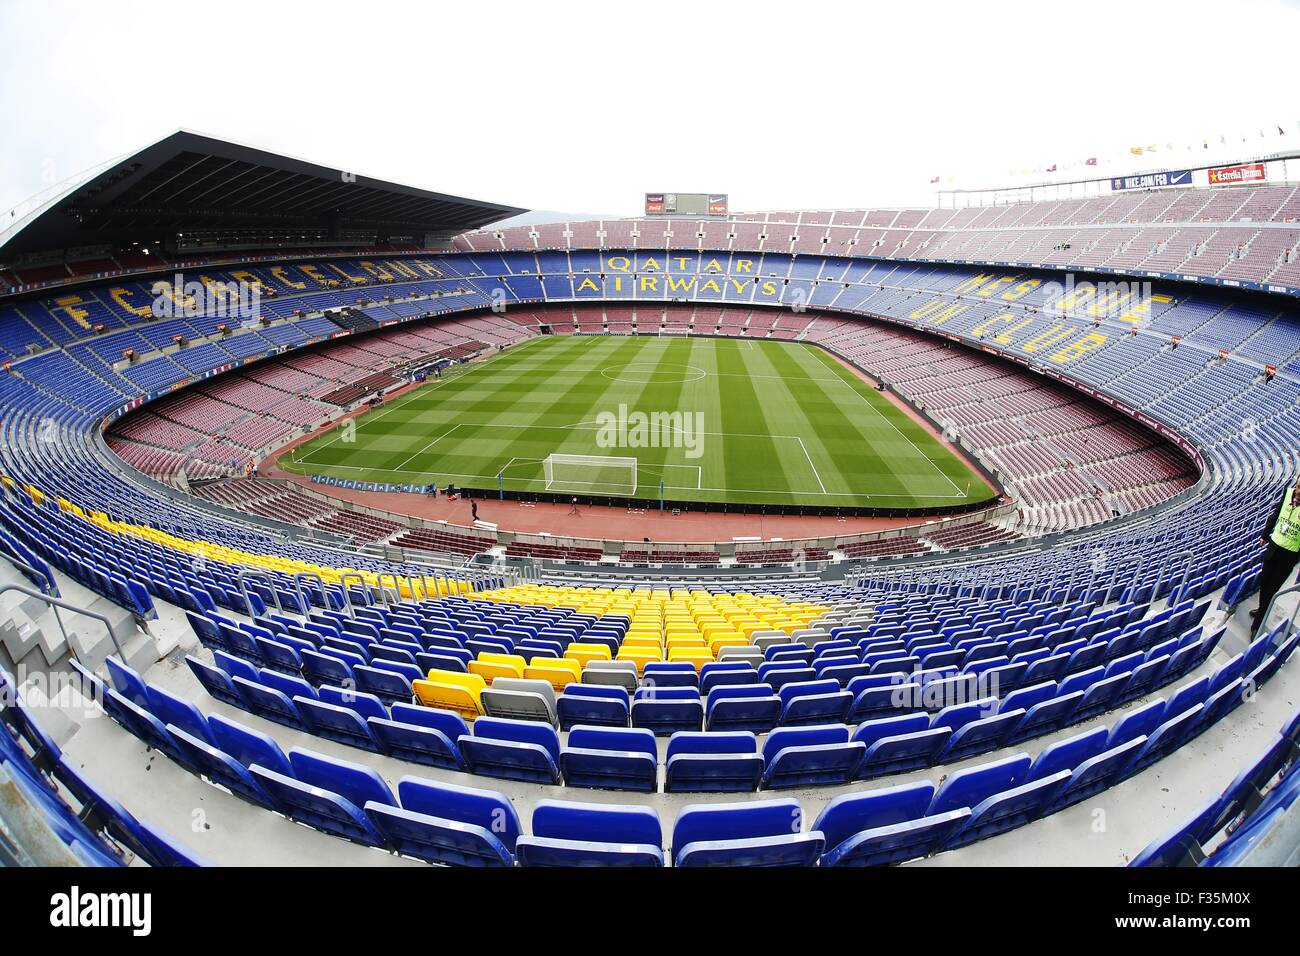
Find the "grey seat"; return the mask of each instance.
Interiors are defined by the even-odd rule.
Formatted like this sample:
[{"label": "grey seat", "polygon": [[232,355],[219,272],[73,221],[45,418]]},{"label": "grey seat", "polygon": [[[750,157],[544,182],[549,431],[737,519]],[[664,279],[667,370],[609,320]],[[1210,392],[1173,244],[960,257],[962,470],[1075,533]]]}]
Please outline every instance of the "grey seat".
[{"label": "grey seat", "polygon": [[[630,692],[634,692],[638,685],[638,678],[634,662],[626,661],[622,662],[592,662],[587,665],[582,672],[582,683],[624,687]],[[625,668],[614,668],[600,665],[608,665],[613,663],[629,665]]]},{"label": "grey seat", "polygon": [[554,710],[541,695],[533,692],[498,689],[494,686],[483,690],[480,695],[480,701],[486,715],[493,717],[549,723],[552,726],[559,726]]},{"label": "grey seat", "polygon": [[754,646],[765,652],[770,646],[789,644],[793,642],[791,636],[779,631],[756,631],[751,634],[751,641]]},{"label": "grey seat", "polygon": [[557,700],[554,687],[549,681],[538,679],[503,677],[497,677],[490,686],[495,689],[539,694],[547,701],[553,714],[557,712]]},{"label": "grey seat", "polygon": [[764,660],[764,655],[762,650],[752,645],[745,646],[727,646],[720,649],[718,653],[718,660],[730,662],[744,661],[754,663],[755,667]]}]

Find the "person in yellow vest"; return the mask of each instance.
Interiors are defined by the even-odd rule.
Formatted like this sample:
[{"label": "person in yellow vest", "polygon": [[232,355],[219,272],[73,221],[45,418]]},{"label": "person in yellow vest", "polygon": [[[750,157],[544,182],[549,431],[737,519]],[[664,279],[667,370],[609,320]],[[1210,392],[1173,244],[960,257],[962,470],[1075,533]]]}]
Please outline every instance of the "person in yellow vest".
[{"label": "person in yellow vest", "polygon": [[1252,632],[1258,631],[1263,622],[1263,616],[1275,594],[1282,588],[1300,558],[1300,478],[1286,491],[1269,521],[1261,539],[1266,546],[1259,582],[1260,598],[1258,608],[1250,615],[1254,623]]}]

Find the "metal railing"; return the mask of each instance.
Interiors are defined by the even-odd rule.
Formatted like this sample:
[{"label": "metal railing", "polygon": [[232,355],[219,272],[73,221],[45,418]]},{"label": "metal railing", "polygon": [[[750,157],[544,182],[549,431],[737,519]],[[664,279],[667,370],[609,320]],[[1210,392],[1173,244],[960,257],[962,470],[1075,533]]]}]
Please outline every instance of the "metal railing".
[{"label": "metal railing", "polygon": [[59,608],[100,621],[106,629],[119,659],[126,665],[127,661],[126,656],[109,618],[96,612],[75,605],[63,599],[39,592],[15,583],[0,584],[0,595],[13,591],[41,601],[51,608],[66,645],[75,656],[75,649],[69,640],[66,629],[59,614]]},{"label": "metal railing", "polygon": [[347,572],[339,576],[339,584],[343,592],[345,607],[349,617],[355,618],[356,610],[352,598],[349,582],[355,580],[369,596],[369,588],[364,576],[356,572]]},{"label": "metal railing", "polygon": [[250,568],[241,568],[238,573],[237,579],[241,594],[244,600],[248,615],[252,617],[257,617],[252,605],[246,579],[250,577],[259,578],[268,583],[271,596],[278,611],[284,613],[284,607],[276,587],[275,578],[269,573],[260,569]]},{"label": "metal railing", "polygon": [[305,615],[313,605],[308,592],[303,585],[304,579],[315,582],[319,588],[322,602],[328,609],[329,605],[328,594],[324,580],[317,572],[303,571],[293,575],[293,581],[301,612]]},{"label": "metal railing", "polygon": [[[1264,631],[1276,605],[1281,598],[1287,595],[1300,592],[1300,582],[1289,587],[1279,590],[1270,601],[1267,607],[1261,614],[1257,624],[1257,631]],[[1300,601],[1297,601],[1296,607],[1292,612],[1288,624],[1287,634],[1294,632],[1297,619],[1300,615]]]},{"label": "metal railing", "polygon": [[1190,549],[1167,555],[1162,565],[1160,577],[1162,578],[1166,569],[1172,564],[1180,559],[1184,560],[1183,572],[1177,587],[1171,589],[1165,604],[1165,609],[1171,608],[1181,599],[1189,577],[1191,569],[1194,563],[1196,554]]}]

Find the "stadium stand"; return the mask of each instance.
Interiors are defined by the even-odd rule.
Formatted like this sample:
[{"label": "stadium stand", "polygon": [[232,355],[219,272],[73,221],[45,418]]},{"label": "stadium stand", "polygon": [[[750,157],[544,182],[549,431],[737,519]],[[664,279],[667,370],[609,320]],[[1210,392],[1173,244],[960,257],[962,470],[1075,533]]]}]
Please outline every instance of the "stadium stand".
[{"label": "stadium stand", "polygon": [[[31,581],[57,578],[148,621],[165,605],[186,612],[188,664],[171,675],[118,658],[81,679],[119,731],[270,818],[285,817],[329,836],[433,864],[866,865],[913,861],[990,841],[1137,777],[1234,717],[1247,687],[1265,694],[1298,642],[1285,620],[1236,647],[1220,614],[1251,594],[1260,549],[1258,519],[1297,471],[1297,316],[1287,297],[1250,291],[1293,273],[1295,186],[1197,195],[1160,193],[976,209],[774,213],[710,224],[628,220],[464,233],[452,253],[343,257],[242,268],[273,291],[256,323],[218,335],[203,323],[149,317],[147,284],[126,277],[82,283],[68,270],[24,270],[15,278],[42,288],[0,301],[4,445],[0,533]],[[331,419],[345,403],[396,383],[411,362],[470,356],[547,332],[551,334],[720,334],[818,343],[905,396],[997,470],[1018,503],[1014,518],[821,548],[750,546],[734,552],[740,573],[705,586],[626,588],[617,565],[596,565],[612,585],[565,586],[491,565],[436,560],[491,552],[497,539],[452,528],[418,528],[339,506],[244,470],[265,450]],[[203,862],[116,803],[72,768],[17,688],[4,696],[1,758],[82,862]],[[1295,719],[1225,792],[1136,861],[1230,863],[1254,847],[1294,802]],[[1190,275],[1242,284],[1217,288],[1158,279],[1149,294],[1080,293],[1063,308],[1049,296],[1053,265]],[[621,562],[724,570],[720,550],[623,547]],[[599,563],[604,548],[513,543],[503,557]],[[784,579],[776,569],[793,561],[848,563],[826,579]],[[369,760],[420,764],[392,787]],[[662,280],[630,295],[611,281],[625,274]],[[193,495],[168,494],[135,472],[192,485]],[[678,794],[732,794],[724,801],[653,803]],[[618,803],[592,803],[592,789],[620,791]],[[500,288],[510,300],[506,314],[490,310]],[[932,770],[934,780],[889,778]]]}]

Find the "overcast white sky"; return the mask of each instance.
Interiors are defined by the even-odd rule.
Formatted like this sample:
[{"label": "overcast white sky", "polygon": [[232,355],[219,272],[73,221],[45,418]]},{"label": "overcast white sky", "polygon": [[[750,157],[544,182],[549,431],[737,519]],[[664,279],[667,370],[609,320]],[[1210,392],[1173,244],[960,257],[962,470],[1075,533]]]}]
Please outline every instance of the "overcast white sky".
[{"label": "overcast white sky", "polygon": [[1216,155],[1182,153],[1182,144],[1227,135],[1227,157],[1300,146],[1299,2],[1278,0],[1087,0],[1083,2],[718,2],[442,2],[223,0],[219,3],[68,0],[0,0],[0,211],[48,185],[183,127],[408,185],[539,209],[632,215],[647,191],[727,191],[733,210],[933,203],[932,175],[966,186],[1023,181],[1007,174],[1161,143],[1157,158],[1126,157],[1097,169],[1104,174],[1176,166]]}]

